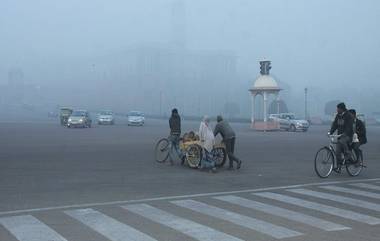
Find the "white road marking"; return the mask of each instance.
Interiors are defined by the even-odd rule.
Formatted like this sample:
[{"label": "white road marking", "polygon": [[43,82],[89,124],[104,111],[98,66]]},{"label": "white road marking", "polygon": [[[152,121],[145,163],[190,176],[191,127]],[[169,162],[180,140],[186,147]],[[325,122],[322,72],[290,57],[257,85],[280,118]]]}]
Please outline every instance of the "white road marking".
[{"label": "white road marking", "polygon": [[305,200],[285,195],[275,193],[267,192],[263,192],[261,193],[254,193],[254,195],[283,202],[286,203],[302,207],[336,216],[372,225],[380,224],[380,219],[375,217],[347,210],[326,205]]},{"label": "white road marking", "polygon": [[376,193],[369,192],[356,189],[347,188],[335,186],[321,186],[320,188],[333,191],[346,193],[351,194],[368,197],[376,199],[380,199],[380,194]]},{"label": "white road marking", "polygon": [[144,217],[158,223],[173,229],[200,241],[242,241],[242,240],[211,228],[192,221],[174,215],[167,212],[146,204],[133,204],[122,207],[129,211]]},{"label": "white road marking", "polygon": [[79,221],[92,229],[97,232],[101,234],[110,240],[115,241],[157,241],[149,236],[139,231],[108,216],[102,213],[92,209],[80,209],[78,210],[73,210],[65,211],[66,214]]},{"label": "white road marking", "polygon": [[36,218],[30,215],[24,215],[22,216],[16,216],[10,217],[0,218],[0,224],[4,226],[8,231],[20,241],[68,241],[55,231],[40,221]]},{"label": "white road marking", "polygon": [[291,190],[286,190],[288,191],[299,194],[310,196],[333,201],[349,205],[376,211],[380,211],[380,205],[378,204],[369,202],[362,200],[351,198],[345,197],[343,196],[326,193],[320,192],[304,189],[289,189]]},{"label": "white road marking", "polygon": [[181,207],[186,208],[199,213],[207,215],[227,221],[235,224],[241,226],[257,231],[278,239],[300,236],[302,233],[279,226],[260,220],[246,216],[233,212],[213,206],[200,202],[192,200],[180,200],[177,201],[170,202]]},{"label": "white road marking", "polygon": [[180,199],[186,199],[200,197],[205,197],[217,195],[227,195],[234,194],[255,192],[276,190],[296,188],[304,187],[317,186],[327,184],[333,185],[334,184],[347,184],[351,183],[362,182],[379,181],[380,178],[375,178],[373,179],[362,179],[346,181],[319,182],[313,183],[302,184],[283,186],[262,188],[252,189],[239,190],[235,191],[215,192],[203,193],[186,195],[170,196],[130,200],[113,201],[107,202],[100,202],[68,205],[55,206],[39,208],[23,209],[19,210],[7,211],[0,212],[0,215],[13,215],[23,213],[28,213],[46,211],[65,209],[78,209],[82,208],[102,206],[117,205],[121,205],[146,202],[167,200]]},{"label": "white road marking", "polygon": [[361,188],[364,188],[374,190],[380,191],[380,186],[366,183],[352,183],[354,184],[349,184],[349,185]]},{"label": "white road marking", "polygon": [[255,201],[240,197],[236,196],[228,195],[230,196],[225,196],[213,197],[216,199],[231,203],[237,205],[247,208],[256,210],[267,213],[272,215],[277,216],[290,220],[298,222],[314,227],[327,231],[331,231],[346,230],[351,228],[342,225],[331,222],[318,218],[300,213],[300,212],[293,211],[275,206]]}]

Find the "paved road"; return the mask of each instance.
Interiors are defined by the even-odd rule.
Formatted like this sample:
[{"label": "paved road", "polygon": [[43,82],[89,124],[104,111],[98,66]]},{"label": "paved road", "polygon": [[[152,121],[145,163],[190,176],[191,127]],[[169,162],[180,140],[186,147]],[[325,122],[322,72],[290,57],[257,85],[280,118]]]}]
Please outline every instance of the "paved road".
[{"label": "paved road", "polygon": [[[318,179],[314,173],[312,163],[314,154],[319,147],[327,143],[326,127],[313,127],[308,133],[265,133],[253,132],[242,124],[234,124],[238,137],[236,153],[244,162],[242,170],[230,172],[223,169],[216,174],[192,170],[185,167],[153,163],[153,147],[156,140],[167,135],[166,121],[149,121],[144,128],[128,127],[122,123],[115,126],[102,126],[89,129],[64,129],[53,123],[2,123],[0,129],[0,240],[95,240],[298,240],[378,240],[380,219],[379,139],[380,129],[376,127],[369,127],[369,144],[364,147],[367,167],[359,178],[349,178],[347,174],[335,175],[326,180]],[[184,122],[184,130],[197,129],[197,122]]]},{"label": "paved road", "polygon": [[352,240],[377,241],[379,236],[380,216],[380,178],[345,181],[340,181],[321,184],[310,184],[267,188],[230,192],[200,194],[131,201],[103,203],[79,206],[68,206],[18,212],[2,213],[0,217],[0,240],[19,241],[48,241],[81,240],[85,241],[118,240],[141,240],[148,241],[163,240],[199,240],[203,241],[220,240],[236,241],[243,240],[291,240],[295,241],[308,240]]}]

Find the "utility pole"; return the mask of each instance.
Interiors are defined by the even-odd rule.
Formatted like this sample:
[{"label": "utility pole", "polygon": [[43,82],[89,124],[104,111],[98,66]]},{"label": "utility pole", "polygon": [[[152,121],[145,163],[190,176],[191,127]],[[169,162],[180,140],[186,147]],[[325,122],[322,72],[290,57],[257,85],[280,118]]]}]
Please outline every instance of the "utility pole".
[{"label": "utility pole", "polygon": [[304,89],[305,97],[305,120],[308,120],[308,113],[307,104],[307,100],[308,88],[306,88]]},{"label": "utility pole", "polygon": [[197,109],[199,118],[201,116],[200,109],[201,103],[200,99],[200,95],[198,93],[198,104]]},{"label": "utility pole", "polygon": [[161,118],[162,116],[162,91],[160,91],[160,113],[159,114]]}]

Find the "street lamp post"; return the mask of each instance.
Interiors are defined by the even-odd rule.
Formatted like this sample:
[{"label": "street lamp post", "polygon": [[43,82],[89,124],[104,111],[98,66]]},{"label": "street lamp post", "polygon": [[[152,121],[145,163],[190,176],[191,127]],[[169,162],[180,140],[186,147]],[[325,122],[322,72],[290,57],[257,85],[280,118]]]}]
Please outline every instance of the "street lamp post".
[{"label": "street lamp post", "polygon": [[304,89],[305,97],[305,120],[308,120],[308,115],[307,104],[307,100],[308,88],[306,88]]},{"label": "street lamp post", "polygon": [[160,106],[159,111],[159,113],[160,111],[159,116],[162,117],[162,94],[163,96],[162,91],[160,91],[160,94],[159,99],[160,97],[159,102]]}]

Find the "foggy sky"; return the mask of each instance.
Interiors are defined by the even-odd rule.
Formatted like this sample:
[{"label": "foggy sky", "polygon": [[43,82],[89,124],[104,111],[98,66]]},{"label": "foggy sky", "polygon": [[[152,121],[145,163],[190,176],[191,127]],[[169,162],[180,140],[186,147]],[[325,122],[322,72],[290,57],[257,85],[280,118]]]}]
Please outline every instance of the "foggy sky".
[{"label": "foggy sky", "polygon": [[[235,52],[238,57],[238,72],[247,77],[243,84],[253,82],[258,73],[258,61],[264,58],[272,60],[273,74],[280,80],[299,90],[307,86],[318,91],[334,88],[344,87],[376,92],[380,90],[378,82],[380,78],[379,60],[380,52],[380,2],[375,0],[268,0],[264,1],[246,0],[187,0],[186,5],[186,41],[188,49],[203,50],[226,50]],[[171,0],[68,0],[62,1],[40,0],[0,0],[0,83],[6,83],[9,68],[17,66],[22,68],[31,81],[42,85],[45,81],[54,82],[54,79],[43,79],[44,68],[56,68],[58,63],[77,59],[104,55],[119,52],[134,44],[145,43],[166,43],[170,41],[171,35],[170,8]],[[343,93],[337,93],[338,98],[344,98]]]}]

